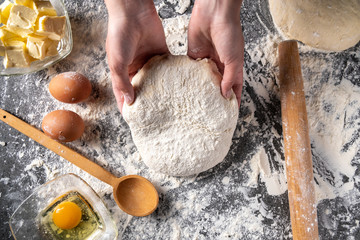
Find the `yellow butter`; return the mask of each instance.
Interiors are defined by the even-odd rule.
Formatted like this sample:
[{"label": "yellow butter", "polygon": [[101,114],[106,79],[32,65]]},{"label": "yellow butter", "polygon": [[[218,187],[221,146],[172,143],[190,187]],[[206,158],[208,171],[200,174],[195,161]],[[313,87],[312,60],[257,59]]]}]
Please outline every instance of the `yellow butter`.
[{"label": "yellow butter", "polygon": [[6,49],[10,49],[14,48],[18,49],[17,48],[21,49],[20,48],[22,49],[23,47],[25,50],[25,43],[21,41],[11,41],[13,42],[9,42],[9,46],[6,46]]},{"label": "yellow butter", "polygon": [[6,27],[7,26],[1,26],[0,29],[0,39],[6,47],[7,46],[8,46],[10,42],[18,41],[25,42],[26,40],[26,39],[14,33],[9,31]]},{"label": "yellow butter", "polygon": [[16,41],[12,42],[11,41],[11,45],[5,47],[5,52],[4,65],[6,68],[17,67],[27,67],[29,66],[31,61],[30,57],[27,52],[24,42]]},{"label": "yellow butter", "polygon": [[47,37],[45,36],[41,36],[34,34],[33,34],[28,35],[26,46],[29,54],[29,55],[34,58],[39,59],[41,60],[45,58],[46,54],[46,46],[45,48]]},{"label": "yellow butter", "polygon": [[11,8],[9,17],[7,22],[7,26],[8,30],[17,34],[23,37],[27,37],[26,36],[34,31],[34,27],[33,27],[37,18],[37,12],[34,10],[25,6],[19,5],[15,5]]},{"label": "yellow butter", "polygon": [[1,40],[0,41],[0,56],[5,56],[5,46]]},{"label": "yellow butter", "polygon": [[0,6],[1,11],[0,18],[2,24],[7,24],[7,23],[10,13],[11,8],[15,5],[14,4],[8,0],[7,0],[3,2]]},{"label": "yellow butter", "polygon": [[60,41],[58,40],[52,40],[47,47],[46,54],[46,56],[54,56],[58,54],[59,53],[57,49],[58,46]]},{"label": "yellow butter", "polygon": [[39,20],[39,29],[36,33],[43,36],[46,36],[53,40],[59,40],[64,36],[65,30],[66,20],[65,16],[41,16]]},{"label": "yellow butter", "polygon": [[47,37],[45,36],[38,35],[34,33],[30,34],[29,34],[27,38],[28,40],[33,41],[41,41],[46,40]]},{"label": "yellow butter", "polygon": [[45,36],[41,36],[36,34],[32,34],[28,36],[27,43],[27,47],[29,55],[34,58],[42,60],[43,59],[48,56],[52,56],[58,54],[57,48],[59,41],[55,41],[50,39]]},{"label": "yellow butter", "polygon": [[0,27],[0,56],[4,56],[4,65],[6,68],[17,67],[28,67],[32,61],[41,60],[49,56],[53,56],[58,54],[58,47],[60,40],[65,35],[66,21],[65,16],[58,17],[55,9],[49,0],[5,0],[0,6],[0,23],[5,24]]},{"label": "yellow butter", "polygon": [[18,6],[19,5],[25,6],[31,8],[33,7],[33,1],[31,0],[15,0],[15,2]]},{"label": "yellow butter", "polygon": [[33,9],[37,11],[39,16],[57,16],[57,13],[55,9],[51,3],[50,1],[42,0],[34,0],[33,3]]},{"label": "yellow butter", "polygon": [[44,1],[39,0],[35,0],[33,5],[33,9],[34,9],[38,12],[38,16],[35,25],[35,31],[39,30],[39,21],[40,17],[45,16],[57,16],[57,13],[55,9],[52,5],[50,1],[42,0]]}]

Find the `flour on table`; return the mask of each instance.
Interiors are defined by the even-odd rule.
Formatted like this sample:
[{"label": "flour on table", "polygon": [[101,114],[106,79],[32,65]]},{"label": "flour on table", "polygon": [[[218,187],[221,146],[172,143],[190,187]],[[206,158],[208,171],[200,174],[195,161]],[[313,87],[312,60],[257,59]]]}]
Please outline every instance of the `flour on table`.
[{"label": "flour on table", "polygon": [[11,178],[0,178],[0,182],[6,185],[9,183],[10,179]]},{"label": "flour on table", "polygon": [[251,171],[250,174],[250,178],[248,184],[249,187],[253,187],[257,185],[258,177],[260,174],[260,180],[264,182],[267,190],[270,195],[280,195],[284,193],[287,189],[286,172],[272,172],[269,164],[269,160],[266,153],[263,147],[258,150],[258,151],[252,158],[250,162]]},{"label": "flour on table", "polygon": [[185,55],[187,51],[188,44],[187,43],[187,32],[188,26],[190,19],[190,15],[181,15],[175,18],[162,19],[162,23],[164,28],[164,30],[166,37],[166,42],[168,46],[170,52],[174,55]]},{"label": "flour on table", "polygon": [[182,14],[189,8],[191,1],[189,0],[169,0],[167,1],[174,5],[175,5],[175,11],[180,14]]},{"label": "flour on table", "polygon": [[[213,170],[191,177],[170,177],[147,168],[136,149],[131,138],[129,128],[121,117],[114,100],[105,55],[105,44],[107,19],[103,17],[106,13],[104,6],[87,7],[85,11],[81,11],[77,1],[66,1],[72,17],[72,28],[79,33],[74,35],[74,50],[62,63],[49,69],[35,81],[26,75],[20,80],[40,88],[42,92],[36,99],[38,108],[32,106],[28,116],[24,116],[24,120],[40,128],[42,117],[47,113],[57,109],[67,109],[76,112],[84,119],[86,126],[85,132],[81,139],[69,144],[74,149],[109,170],[117,176],[128,174],[139,174],[152,181],[160,194],[161,203],[155,215],[143,218],[130,218],[120,210],[113,200],[111,187],[91,176],[50,151],[41,151],[42,147],[33,144],[31,152],[42,152],[41,159],[33,159],[17,181],[21,184],[21,179],[29,179],[39,184],[40,178],[36,179],[28,175],[36,176],[39,171],[43,173],[45,182],[59,175],[71,172],[79,176],[89,183],[105,202],[124,238],[135,239],[140,236],[144,239],[154,239],[148,232],[175,239],[204,239],[203,230],[210,236],[233,239],[260,239],[264,236],[276,236],[280,234],[286,239],[291,238],[290,219],[280,220],[278,215],[286,216],[288,212],[282,209],[273,209],[261,196],[266,194],[278,196],[270,199],[277,200],[286,193],[285,168],[282,146],[279,93],[276,80],[277,52],[277,45],[282,37],[269,33],[258,41],[246,42],[245,55],[244,88],[240,112],[241,116],[234,134],[232,146],[229,153],[235,160],[227,159]],[[313,49],[300,44],[300,49],[312,146],[317,198],[320,203],[322,199],[344,196],[348,202],[356,201],[349,196],[352,191],[354,183],[360,184],[360,177],[354,177],[354,168],[352,164],[360,146],[359,139],[355,136],[359,131],[357,109],[359,98],[359,85],[351,84],[346,77],[339,80],[336,65],[332,66],[331,62],[336,60],[333,55],[325,53],[315,54]],[[53,75],[70,70],[75,70],[88,76],[93,85],[94,90],[87,102],[74,105],[63,104],[50,97],[47,91],[47,85]],[[166,40],[172,54],[186,54],[189,15],[182,15],[174,18],[162,19],[166,36]],[[14,114],[21,115],[21,104],[14,109]],[[255,149],[245,144],[261,142]],[[25,84],[17,89],[24,92],[28,90]],[[7,147],[11,144],[0,142],[1,149]],[[1,184],[10,184],[8,179],[0,179]],[[25,196],[16,196],[10,195],[10,199],[20,199]],[[24,190],[30,191],[30,184],[24,184]],[[348,53],[359,59],[359,52]],[[330,220],[326,228],[331,229],[334,225]],[[78,17],[86,14],[86,23]],[[347,64],[340,71],[351,70]],[[210,177],[213,184],[203,184]],[[18,154],[9,153],[10,157],[16,159]],[[221,211],[214,207],[215,203],[221,205]],[[259,192],[260,186],[265,186],[265,192]],[[103,126],[111,123],[111,131]],[[267,226],[263,223],[268,221],[275,223]],[[196,226],[187,222],[191,220],[196,221]],[[344,123],[346,127],[344,132],[340,132]],[[212,171],[221,171],[220,176]],[[26,98],[21,103],[28,104]],[[214,196],[222,196],[220,201]],[[246,146],[238,146],[239,142]],[[177,222],[179,216],[184,216]]]},{"label": "flour on table", "polygon": [[[309,130],[312,146],[314,173],[317,201],[328,198],[343,196],[354,187],[354,176],[356,167],[351,164],[359,150],[360,141],[356,136],[360,129],[357,118],[360,104],[360,88],[344,78],[340,81],[336,78],[339,70],[333,71],[336,67],[328,59],[331,55],[299,43],[299,47],[306,98],[309,126]],[[266,185],[270,195],[277,195],[287,191],[285,169],[285,164],[282,171],[270,171],[266,160],[268,156],[261,147],[251,160],[252,171],[249,185],[253,184],[258,175]],[[253,63],[270,64],[269,69],[276,77],[278,64],[277,59],[277,46],[281,39],[279,35],[269,34],[256,43],[248,43],[248,52]],[[269,89],[273,94],[278,95],[278,87],[269,81],[268,89],[252,79],[253,75],[249,76],[245,73],[244,77],[256,89],[257,93],[268,101],[268,93]],[[276,131],[271,131],[272,138],[278,138]],[[314,56],[313,52],[318,52],[321,57]],[[324,83],[324,73],[327,76]],[[268,81],[264,79],[262,83]],[[349,180],[344,181],[344,177]]]}]

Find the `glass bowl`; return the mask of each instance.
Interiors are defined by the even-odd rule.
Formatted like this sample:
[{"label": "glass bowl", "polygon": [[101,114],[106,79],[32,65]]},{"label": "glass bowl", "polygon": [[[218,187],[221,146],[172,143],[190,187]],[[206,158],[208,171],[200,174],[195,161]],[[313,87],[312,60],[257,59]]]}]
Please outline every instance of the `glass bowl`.
[{"label": "glass bowl", "polygon": [[28,198],[24,200],[12,215],[9,222],[12,234],[16,240],[28,240],[31,235],[31,239],[49,239],[44,237],[44,233],[42,232],[40,222],[41,222],[40,217],[43,212],[51,206],[62,196],[70,192],[76,192],[80,194],[91,207],[96,214],[102,224],[101,229],[97,230],[86,239],[92,240],[99,239],[116,239],[118,233],[117,228],[108,210],[102,200],[86,182],[76,175],[69,173],[56,178],[37,188]]},{"label": "glass bowl", "polygon": [[[0,76],[17,75],[25,74],[35,72],[47,68],[63,59],[70,54],[73,46],[72,32],[69,17],[63,1],[61,0],[49,0],[55,9],[58,16],[65,16],[66,18],[65,35],[60,41],[57,48],[58,54],[54,56],[48,56],[42,60],[38,60],[31,63],[29,67],[19,68],[4,68],[3,61],[4,57],[0,56]],[[4,2],[4,0],[0,0],[0,4]],[[13,0],[9,1],[14,2]]]}]

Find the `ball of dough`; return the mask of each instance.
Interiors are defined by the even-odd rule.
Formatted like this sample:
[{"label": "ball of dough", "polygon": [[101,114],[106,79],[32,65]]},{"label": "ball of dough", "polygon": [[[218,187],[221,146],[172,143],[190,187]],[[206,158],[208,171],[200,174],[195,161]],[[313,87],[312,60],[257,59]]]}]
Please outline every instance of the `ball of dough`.
[{"label": "ball of dough", "polygon": [[324,50],[335,51],[341,51],[356,45],[360,39],[360,0],[273,0],[269,0],[270,11],[273,19],[278,28],[284,33],[287,38],[298,40],[310,46]]},{"label": "ball of dough", "polygon": [[238,105],[234,92],[229,100],[225,99],[221,94],[220,87],[221,76],[213,62],[207,59],[199,60],[193,60],[186,56],[174,56],[164,55],[153,57],[134,77],[132,81],[135,90],[136,98],[135,102],[131,105],[124,104],[122,112],[125,120],[129,124],[133,140],[143,160],[148,167],[156,171],[173,176],[187,176],[205,171],[219,163],[224,159],[232,143],[232,136],[236,127],[238,115]]}]

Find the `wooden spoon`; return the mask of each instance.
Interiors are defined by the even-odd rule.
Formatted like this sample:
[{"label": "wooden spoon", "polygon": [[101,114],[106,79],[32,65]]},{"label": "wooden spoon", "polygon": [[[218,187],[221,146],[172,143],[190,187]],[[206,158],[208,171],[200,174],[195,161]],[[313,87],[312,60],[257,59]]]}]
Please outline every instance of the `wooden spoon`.
[{"label": "wooden spoon", "polygon": [[138,175],[129,175],[118,178],[103,168],[66,146],[52,139],[39,130],[5,111],[0,108],[0,120],[6,123],[34,140],[59,155],[100,180],[112,186],[115,201],[122,210],[127,213],[134,216],[146,216],[152,213],[157,207],[159,199],[157,191],[150,181]]},{"label": "wooden spoon", "polygon": [[305,100],[303,82],[302,78],[300,60],[298,51],[297,42],[292,40],[279,43],[279,61],[280,75],[279,73],[281,103],[282,121],[284,141],[286,169],[288,186],[288,194],[293,237],[294,240],[312,240],[319,239],[318,233],[317,210],[315,200],[315,195],[312,159]]}]

